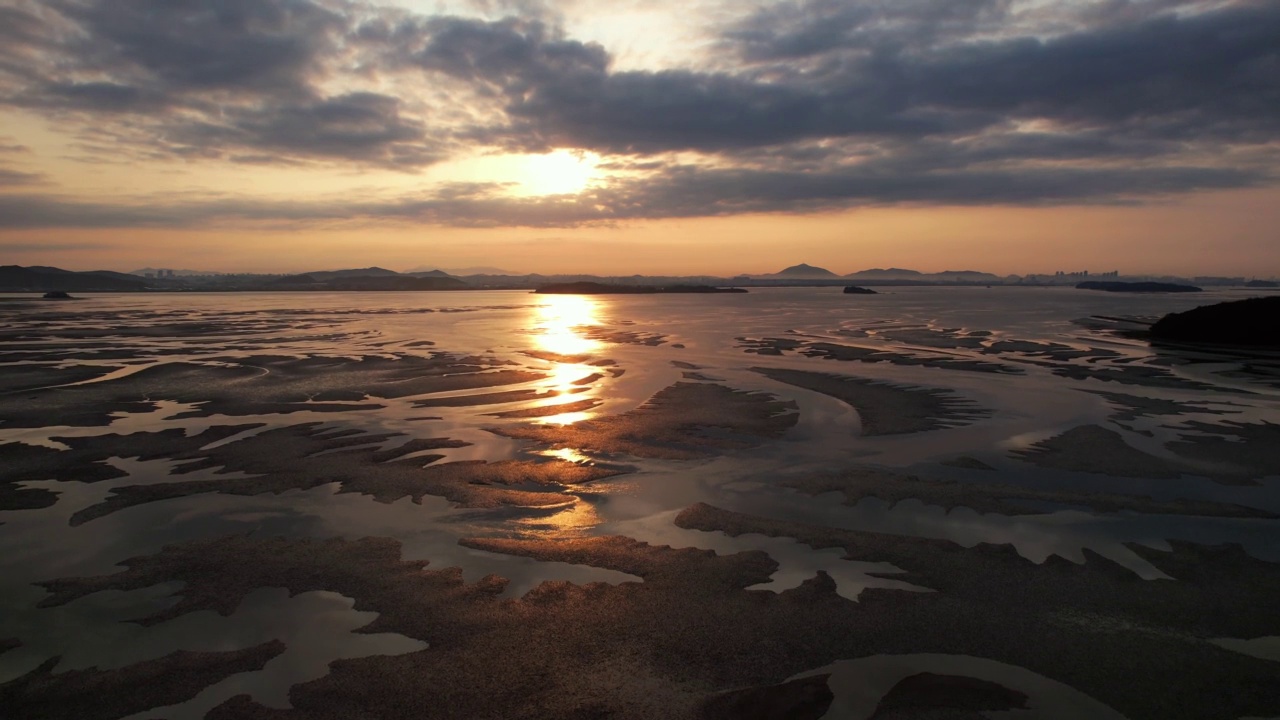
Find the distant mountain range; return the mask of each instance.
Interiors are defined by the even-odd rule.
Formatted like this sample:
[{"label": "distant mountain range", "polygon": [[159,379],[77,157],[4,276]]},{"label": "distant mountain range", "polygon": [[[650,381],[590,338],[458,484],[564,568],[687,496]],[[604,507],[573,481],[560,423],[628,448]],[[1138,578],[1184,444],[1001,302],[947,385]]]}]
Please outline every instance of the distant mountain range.
[{"label": "distant mountain range", "polygon": [[[697,285],[713,287],[841,286],[982,285],[1064,286],[1095,278],[1113,282],[1121,277],[1115,271],[1091,277],[1085,272],[1001,277],[990,273],[968,270],[927,273],[901,268],[873,268],[840,276],[827,269],[802,263],[771,274],[741,275],[732,278],[711,276],[602,276],[586,274],[476,274],[459,277],[439,269],[401,273],[378,267],[317,271],[286,276],[242,273],[231,274],[201,273],[197,275],[149,278],[109,271],[74,272],[52,267],[0,266],[0,292],[99,291],[106,292],[149,291],[284,291],[534,289],[548,285],[585,282],[624,286],[680,286]],[[1123,276],[1126,281],[1191,282],[1199,286],[1245,286],[1246,278],[1209,277]],[[1275,282],[1254,280],[1251,285],[1258,289],[1273,289]]]},{"label": "distant mountain range", "polygon": [[419,276],[402,274],[379,268],[370,268],[361,270],[323,271],[282,277],[270,282],[270,289],[281,290],[400,291],[435,290],[457,290],[470,288],[467,282],[442,274],[423,273]]},{"label": "distant mountain range", "polygon": [[749,276],[755,278],[782,279],[800,279],[825,280],[844,278],[863,281],[905,281],[939,283],[989,283],[1002,282],[1002,278],[993,274],[975,271],[945,271],[937,273],[924,273],[914,270],[898,268],[874,268],[847,274],[842,276],[824,268],[801,263],[772,274]]},{"label": "distant mountain range", "polygon": [[279,282],[283,282],[293,278],[306,277],[315,282],[328,282],[339,279],[348,278],[387,277],[398,277],[401,273],[377,267],[368,268],[325,271],[310,271],[302,275],[286,276]]},{"label": "distant mountain range", "polygon": [[432,271],[441,272],[450,276],[459,277],[474,275],[494,275],[517,276],[522,273],[489,266],[483,266],[460,268],[441,268],[429,266],[421,266],[407,271],[403,274],[414,275]]},{"label": "distant mountain range", "polygon": [[208,276],[222,274],[218,272],[184,269],[164,269],[148,267],[131,271],[126,274],[142,277],[150,276],[159,277],[161,273],[172,273],[174,277]]},{"label": "distant mountain range", "polygon": [[0,267],[0,292],[37,292],[60,291],[76,292],[95,291],[136,291],[146,289],[147,280],[127,274],[107,271],[74,272],[57,268],[40,266],[24,267],[11,265]]},{"label": "distant mountain range", "polygon": [[850,274],[844,277],[862,280],[896,280],[953,283],[996,283],[1003,282],[1003,278],[994,274],[971,270],[951,271],[944,271],[936,273],[922,273],[918,271],[896,268],[864,270]]},{"label": "distant mountain range", "polygon": [[874,268],[851,273],[847,277],[855,278],[878,279],[918,279],[924,274],[919,271],[899,268],[890,268],[886,269],[878,268]]},{"label": "distant mountain range", "polygon": [[766,277],[785,278],[836,278],[840,276],[826,269],[802,263],[784,269]]}]

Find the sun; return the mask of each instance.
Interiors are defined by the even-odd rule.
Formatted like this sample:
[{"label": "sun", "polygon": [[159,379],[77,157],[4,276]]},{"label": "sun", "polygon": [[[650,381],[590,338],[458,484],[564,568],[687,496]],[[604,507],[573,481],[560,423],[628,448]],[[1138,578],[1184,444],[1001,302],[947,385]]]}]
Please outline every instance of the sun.
[{"label": "sun", "polygon": [[519,156],[515,158],[517,165],[514,179],[519,185],[514,191],[521,195],[545,195],[576,194],[587,188],[596,177],[597,168],[600,158],[595,153],[558,149],[544,154]]}]

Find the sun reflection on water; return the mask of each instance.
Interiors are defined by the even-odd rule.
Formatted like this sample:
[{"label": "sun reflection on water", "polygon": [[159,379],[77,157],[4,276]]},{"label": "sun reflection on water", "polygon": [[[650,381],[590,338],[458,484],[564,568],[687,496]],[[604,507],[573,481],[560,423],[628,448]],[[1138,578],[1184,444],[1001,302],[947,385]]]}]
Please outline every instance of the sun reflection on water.
[{"label": "sun reflection on water", "polygon": [[573,502],[564,506],[555,514],[545,517],[517,520],[524,535],[561,539],[571,537],[587,535],[591,529],[600,525],[602,521],[593,504],[580,497],[575,497]]},{"label": "sun reflection on water", "polygon": [[[603,347],[603,343],[587,336],[583,330],[601,324],[597,314],[599,307],[597,302],[588,297],[571,295],[547,295],[535,309],[532,324],[533,335],[539,358],[550,364],[550,375],[542,384],[542,389],[552,391],[557,396],[547,404],[551,406],[577,402],[592,396],[591,379],[600,373],[599,367],[589,364],[595,359],[591,356]],[[568,425],[592,418],[595,413],[578,411],[563,413],[543,418],[539,421],[547,424]]]},{"label": "sun reflection on water", "polygon": [[601,324],[597,316],[598,304],[588,297],[572,295],[548,295],[535,309],[534,328],[536,341],[540,350],[565,356],[585,355],[600,350],[602,343],[587,337],[581,332],[581,328],[597,326]]},{"label": "sun reflection on water", "polygon": [[591,462],[591,458],[576,449],[568,448],[557,448],[550,450],[544,451],[540,453],[541,455],[579,464]]}]

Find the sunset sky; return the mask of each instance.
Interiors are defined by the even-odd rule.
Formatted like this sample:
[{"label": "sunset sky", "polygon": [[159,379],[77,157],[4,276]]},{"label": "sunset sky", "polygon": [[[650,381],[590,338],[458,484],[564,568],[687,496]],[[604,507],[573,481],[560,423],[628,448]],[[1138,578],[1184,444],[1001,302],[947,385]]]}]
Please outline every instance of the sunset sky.
[{"label": "sunset sky", "polygon": [[392,268],[495,266],[515,271],[733,275],[806,262],[842,273],[881,266],[1019,273],[1085,269],[1134,273],[1280,275],[1280,3],[1275,0],[615,0],[611,2],[511,0],[0,0],[0,263],[127,271],[146,266],[203,270],[282,272],[375,265]]}]

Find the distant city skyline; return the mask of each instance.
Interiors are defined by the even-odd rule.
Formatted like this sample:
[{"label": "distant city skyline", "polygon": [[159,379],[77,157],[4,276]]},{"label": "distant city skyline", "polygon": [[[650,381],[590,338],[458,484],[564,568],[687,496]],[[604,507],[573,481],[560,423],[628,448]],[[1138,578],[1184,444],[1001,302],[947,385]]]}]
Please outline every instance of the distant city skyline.
[{"label": "distant city skyline", "polygon": [[499,266],[539,273],[733,275],[806,262],[843,271],[886,266],[1019,274],[1095,267],[1139,274],[1273,276],[1280,272],[1280,4],[1270,0],[923,0],[909,3],[884,0],[622,0],[604,5],[571,0],[233,0],[213,4],[138,0],[7,0],[0,16],[0,263],[127,271],[146,266],[215,268],[225,272],[297,272],[323,267]]}]

